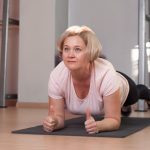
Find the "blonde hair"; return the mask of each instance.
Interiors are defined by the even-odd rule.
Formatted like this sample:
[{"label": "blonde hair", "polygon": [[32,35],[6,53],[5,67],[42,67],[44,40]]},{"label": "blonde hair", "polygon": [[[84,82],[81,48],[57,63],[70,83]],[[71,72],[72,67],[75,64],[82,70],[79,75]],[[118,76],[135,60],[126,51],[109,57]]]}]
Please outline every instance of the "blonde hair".
[{"label": "blonde hair", "polygon": [[65,41],[67,37],[74,36],[78,36],[82,38],[89,52],[89,58],[91,62],[92,62],[99,57],[102,49],[101,43],[100,42],[96,36],[96,35],[89,27],[85,26],[72,26],[70,27],[64,31],[60,37],[57,43],[57,46],[60,56],[62,56],[63,47],[64,45],[64,41]]}]

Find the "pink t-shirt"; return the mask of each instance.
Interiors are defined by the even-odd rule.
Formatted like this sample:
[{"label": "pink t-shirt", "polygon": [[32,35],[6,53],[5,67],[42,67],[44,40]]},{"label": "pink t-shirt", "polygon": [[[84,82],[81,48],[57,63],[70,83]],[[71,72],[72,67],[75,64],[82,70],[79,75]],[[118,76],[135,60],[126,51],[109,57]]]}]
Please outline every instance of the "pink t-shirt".
[{"label": "pink t-shirt", "polygon": [[87,108],[89,108],[90,109],[92,114],[103,114],[103,107],[104,105],[103,96],[107,96],[112,94],[113,93],[120,87],[121,101],[122,106],[127,97],[129,90],[129,86],[127,81],[123,76],[116,72],[114,68],[110,62],[104,59],[100,58],[99,58],[95,60],[93,64],[90,85],[89,93],[88,94],[84,99],[80,99],[76,94],[73,84],[71,75],[69,70],[65,65],[63,61],[58,65],[57,65],[55,69],[51,72],[48,85],[48,93],[49,97],[50,97],[57,100],[64,99],[66,104],[67,109],[71,112],[75,114],[85,114]]}]

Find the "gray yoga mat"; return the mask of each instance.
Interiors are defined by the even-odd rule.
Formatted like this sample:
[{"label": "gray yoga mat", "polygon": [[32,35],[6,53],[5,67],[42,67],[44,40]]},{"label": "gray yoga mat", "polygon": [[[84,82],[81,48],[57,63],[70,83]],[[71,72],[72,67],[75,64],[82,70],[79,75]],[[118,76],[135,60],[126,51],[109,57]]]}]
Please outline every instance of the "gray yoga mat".
[{"label": "gray yoga mat", "polygon": [[[76,118],[68,120],[65,121],[65,128],[59,130],[53,131],[55,132],[48,133],[44,131],[42,125],[40,125],[24,129],[12,131],[12,133],[21,134],[28,134],[45,135],[53,135],[70,136],[79,136],[96,137],[108,137],[121,138],[126,137],[140,130],[141,130],[150,125],[150,118],[144,118],[126,117],[122,117],[121,120],[121,125],[119,130],[113,131],[101,132],[97,134],[90,134],[86,133],[84,126],[85,117],[80,117],[80,118]],[[101,118],[96,116],[94,116],[96,120],[98,119],[102,119],[102,116]]]}]

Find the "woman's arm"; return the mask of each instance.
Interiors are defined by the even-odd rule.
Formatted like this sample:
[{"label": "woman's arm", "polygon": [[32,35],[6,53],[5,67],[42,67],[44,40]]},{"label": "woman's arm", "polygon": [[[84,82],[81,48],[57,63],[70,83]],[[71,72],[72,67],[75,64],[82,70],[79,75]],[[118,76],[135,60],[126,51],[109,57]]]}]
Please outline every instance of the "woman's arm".
[{"label": "woman's arm", "polygon": [[120,127],[121,117],[121,106],[120,93],[118,89],[116,92],[110,95],[103,98],[104,100],[104,119],[103,121],[99,121],[97,122],[98,128],[99,131],[108,130],[115,130],[119,128]]},{"label": "woman's arm", "polygon": [[48,132],[52,132],[53,130],[63,128],[64,126],[65,115],[64,106],[64,101],[63,99],[57,100],[50,98],[49,99],[49,107],[48,116],[44,119],[43,124],[44,130]]},{"label": "woman's arm", "polygon": [[110,95],[103,98],[104,100],[104,115],[105,115],[103,120],[99,121],[95,121],[93,117],[88,117],[91,119],[86,120],[85,125],[85,127],[88,133],[92,134],[97,132],[106,131],[116,130],[120,127],[121,117],[120,118],[121,114],[121,106],[119,90],[116,91],[116,92]]}]

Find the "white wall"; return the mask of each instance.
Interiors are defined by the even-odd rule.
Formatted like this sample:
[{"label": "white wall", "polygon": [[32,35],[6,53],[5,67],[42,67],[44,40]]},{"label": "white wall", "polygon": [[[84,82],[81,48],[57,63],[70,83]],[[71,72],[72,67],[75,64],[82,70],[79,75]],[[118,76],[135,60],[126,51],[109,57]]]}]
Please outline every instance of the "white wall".
[{"label": "white wall", "polygon": [[68,0],[55,0],[55,37],[57,41],[61,33],[68,27]]},{"label": "white wall", "polygon": [[[59,37],[62,33],[68,26],[68,0],[55,0],[55,39],[56,43]],[[56,47],[55,51],[56,49],[56,56],[58,53],[58,51]],[[59,61],[60,60],[56,60],[56,66],[57,64]],[[57,59],[59,58],[57,57],[56,57]]]},{"label": "white wall", "polygon": [[21,102],[47,102],[48,97],[47,94],[47,86],[49,74],[52,69],[54,66],[55,41],[55,0],[29,0],[31,1],[25,0],[20,0],[20,35],[19,58],[19,65],[18,98],[19,96],[18,101]]},{"label": "white wall", "polygon": [[113,63],[117,70],[123,71],[124,72],[130,76],[131,76],[131,49],[137,44],[138,40],[138,1],[136,0],[69,0],[69,25],[86,25],[90,27],[95,31],[101,42],[103,47],[103,52],[109,60]]},{"label": "white wall", "polygon": [[19,65],[18,98],[18,102],[47,102],[48,100],[47,88],[50,71],[54,68],[55,50],[56,39],[63,31],[63,30],[67,28],[68,22],[68,0],[62,0],[64,1],[56,0],[20,0],[20,35],[19,58]]},{"label": "white wall", "polygon": [[116,69],[122,71],[131,76],[131,50],[138,42],[138,0],[60,0],[29,0],[31,1],[24,0],[20,0],[20,30],[19,63],[18,95],[19,97],[18,102],[47,102],[47,86],[49,74],[54,66],[55,48],[55,44],[56,40],[61,33],[66,29],[67,25],[86,25],[91,27],[97,34],[103,46],[103,52],[107,57],[114,65]]}]

